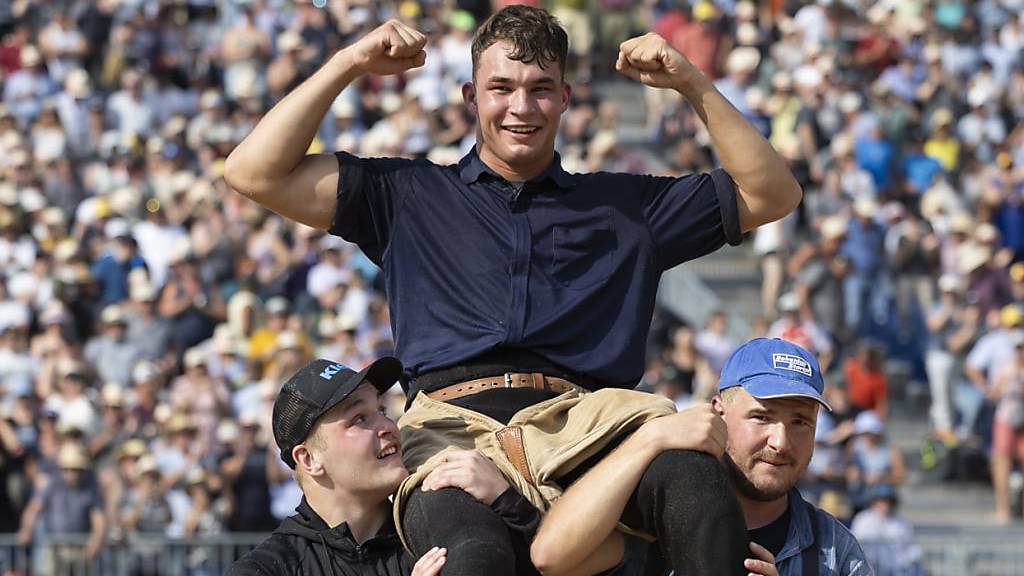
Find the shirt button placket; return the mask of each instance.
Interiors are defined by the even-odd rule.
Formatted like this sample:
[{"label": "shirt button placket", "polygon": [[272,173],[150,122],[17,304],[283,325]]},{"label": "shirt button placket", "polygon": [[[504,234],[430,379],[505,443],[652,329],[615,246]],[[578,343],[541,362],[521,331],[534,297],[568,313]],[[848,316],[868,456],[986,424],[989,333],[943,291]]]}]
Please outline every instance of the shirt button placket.
[{"label": "shirt button placket", "polygon": [[509,192],[509,205],[513,231],[513,253],[510,265],[510,298],[506,326],[505,343],[513,343],[521,341],[525,327],[526,301],[530,253],[530,231],[525,204],[521,198],[522,194],[517,192],[512,184],[506,184]]}]

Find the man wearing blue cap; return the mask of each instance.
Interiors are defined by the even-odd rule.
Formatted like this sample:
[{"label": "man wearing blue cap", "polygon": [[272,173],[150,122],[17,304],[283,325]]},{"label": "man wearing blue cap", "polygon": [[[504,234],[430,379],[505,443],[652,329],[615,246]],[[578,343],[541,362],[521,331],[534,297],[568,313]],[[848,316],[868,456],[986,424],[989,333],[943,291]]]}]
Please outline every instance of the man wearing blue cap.
[{"label": "man wearing blue cap", "polygon": [[[703,451],[719,456],[732,482],[745,519],[755,558],[746,560],[746,567],[754,574],[845,576],[872,574],[861,547],[851,533],[835,518],[805,501],[795,487],[811,460],[819,405],[831,410],[823,396],[824,383],[818,362],[810,352],[785,340],[759,338],[748,342],[736,350],[723,367],[718,394],[709,407],[701,404],[681,413],[654,419],[644,424],[614,452],[574,484],[549,511],[532,546],[536,565],[556,568],[543,573],[570,573],[570,564],[596,550],[603,541],[623,550],[622,539],[613,532],[624,501],[616,495],[646,467],[648,458],[658,450],[674,449],[679,442],[694,446],[693,437],[703,438]],[[718,431],[723,422],[727,438],[723,442]]]}]

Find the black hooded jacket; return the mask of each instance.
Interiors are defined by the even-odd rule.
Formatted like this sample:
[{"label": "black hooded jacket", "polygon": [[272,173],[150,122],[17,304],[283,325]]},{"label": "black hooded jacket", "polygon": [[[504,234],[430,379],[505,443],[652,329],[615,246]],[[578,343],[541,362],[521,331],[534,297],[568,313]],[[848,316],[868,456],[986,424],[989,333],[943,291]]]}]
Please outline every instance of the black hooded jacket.
[{"label": "black hooded jacket", "polygon": [[[407,576],[411,574],[415,561],[404,549],[395,529],[391,513],[375,536],[360,544],[355,541],[346,522],[332,529],[309,505],[304,496],[295,514],[285,520],[270,537],[232,565],[227,576]],[[502,517],[521,553],[528,555],[529,544],[539,525],[540,513],[511,486],[491,504],[491,508]]]},{"label": "black hooded jacket", "polygon": [[235,563],[228,572],[229,576],[407,576],[411,573],[414,562],[404,549],[394,527],[391,514],[387,514],[387,520],[375,536],[360,544],[355,541],[346,522],[332,529],[315,513],[304,497],[296,509],[297,514],[285,519],[270,537]]}]

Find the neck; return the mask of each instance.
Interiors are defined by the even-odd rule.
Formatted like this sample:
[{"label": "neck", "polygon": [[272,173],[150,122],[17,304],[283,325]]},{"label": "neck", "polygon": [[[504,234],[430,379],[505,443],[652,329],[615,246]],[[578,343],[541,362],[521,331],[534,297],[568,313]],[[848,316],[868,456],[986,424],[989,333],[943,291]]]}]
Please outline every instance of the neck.
[{"label": "neck", "polygon": [[308,504],[325,522],[330,528],[334,528],[343,523],[347,523],[352,536],[358,543],[362,543],[374,536],[384,524],[390,512],[386,498],[368,498],[355,495],[326,492],[314,488],[305,492]]},{"label": "neck", "polygon": [[543,173],[554,159],[554,154],[541,161],[531,165],[513,166],[495,155],[485,147],[477,144],[477,153],[482,161],[504,179],[510,182],[524,182],[532,179]]},{"label": "neck", "polygon": [[788,494],[771,501],[763,501],[753,500],[738,494],[738,499],[743,512],[747,528],[749,530],[761,528],[776,520],[783,515],[788,506]]}]

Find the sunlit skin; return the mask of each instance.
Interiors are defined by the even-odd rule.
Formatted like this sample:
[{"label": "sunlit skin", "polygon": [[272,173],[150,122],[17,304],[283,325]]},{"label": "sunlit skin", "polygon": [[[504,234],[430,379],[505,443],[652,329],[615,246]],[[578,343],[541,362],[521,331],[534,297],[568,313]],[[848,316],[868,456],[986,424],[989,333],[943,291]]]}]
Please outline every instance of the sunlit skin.
[{"label": "sunlit skin", "polygon": [[724,398],[715,396],[714,407],[726,422],[729,433],[724,460],[744,509],[748,528],[757,528],[771,522],[784,512],[787,502],[786,495],[806,470],[813,453],[815,428],[819,403],[809,398],[791,397],[775,399],[757,399],[741,388]]},{"label": "sunlit skin", "polygon": [[[315,461],[309,474],[311,480],[332,491],[343,492],[360,501],[384,501],[409,473],[402,463],[397,425],[386,416],[384,402],[377,389],[368,383],[364,383],[344,401],[331,409],[321,417],[315,430],[321,441],[318,445],[308,442],[297,447],[292,451],[310,451]],[[388,449],[394,449],[394,454],[382,456]]]},{"label": "sunlit skin", "polygon": [[510,59],[511,46],[508,42],[500,41],[487,48],[480,56],[473,83],[466,83],[462,89],[465,104],[477,119],[477,151],[482,161],[509,181],[526,181],[542,173],[553,160],[555,143],[561,116],[568,107],[572,88],[562,80],[562,72],[554,61],[543,67],[537,61],[530,64]]}]

